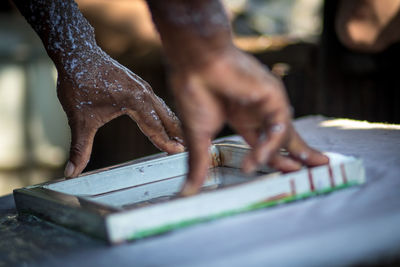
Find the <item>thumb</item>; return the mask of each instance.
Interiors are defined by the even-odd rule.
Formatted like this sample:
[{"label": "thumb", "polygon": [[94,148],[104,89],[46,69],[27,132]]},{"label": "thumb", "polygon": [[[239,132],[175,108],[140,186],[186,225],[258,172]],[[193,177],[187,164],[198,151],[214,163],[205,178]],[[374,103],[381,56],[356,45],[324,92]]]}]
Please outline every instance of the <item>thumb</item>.
[{"label": "thumb", "polygon": [[66,165],[65,169],[64,174],[66,178],[72,178],[78,176],[83,170],[86,166],[90,158],[91,153],[93,144],[94,137],[97,129],[89,129],[85,127],[81,127],[74,125],[73,127],[71,124],[71,144],[70,151],[69,160]]}]

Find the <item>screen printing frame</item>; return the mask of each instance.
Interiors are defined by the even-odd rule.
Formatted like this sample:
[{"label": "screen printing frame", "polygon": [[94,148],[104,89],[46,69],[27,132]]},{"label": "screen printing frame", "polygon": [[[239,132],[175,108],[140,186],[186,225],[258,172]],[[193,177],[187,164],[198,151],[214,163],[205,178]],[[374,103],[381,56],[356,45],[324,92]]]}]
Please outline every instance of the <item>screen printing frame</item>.
[{"label": "screen printing frame", "polygon": [[[179,197],[166,202],[138,208],[120,208],[91,201],[91,197],[107,192],[112,192],[129,187],[138,187],[155,182],[159,182],[187,174],[187,152],[172,155],[158,154],[107,168],[83,174],[77,178],[68,180],[62,179],[14,190],[14,197],[18,213],[28,213],[56,223],[91,235],[108,241],[115,244],[169,231],[196,223],[275,205],[350,186],[365,183],[365,171],[361,160],[351,157],[333,153],[326,153],[330,158],[330,164],[312,168],[304,168],[299,171],[286,174],[282,174],[267,168],[261,169],[265,174],[246,182],[212,191],[206,191],[194,196],[183,198]],[[240,168],[242,160],[249,150],[248,146],[232,141],[224,141],[223,143],[213,144],[210,150],[212,168],[221,167]]]}]

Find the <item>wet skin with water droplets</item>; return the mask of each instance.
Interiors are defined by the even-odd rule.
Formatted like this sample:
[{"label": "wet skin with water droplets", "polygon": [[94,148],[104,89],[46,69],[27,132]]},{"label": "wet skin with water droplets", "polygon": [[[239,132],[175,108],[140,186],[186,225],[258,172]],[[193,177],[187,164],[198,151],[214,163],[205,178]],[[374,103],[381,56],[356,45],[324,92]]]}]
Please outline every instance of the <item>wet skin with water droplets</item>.
[{"label": "wet skin with water droplets", "polygon": [[48,54],[56,66],[58,72],[57,87],[57,95],[67,115],[72,135],[70,157],[65,172],[66,177],[74,177],[80,174],[89,160],[95,133],[101,126],[113,119],[124,114],[129,116],[136,121],[139,127],[158,148],[169,153],[176,153],[184,150],[181,140],[183,140],[179,121],[175,115],[153,91],[149,84],[106,54],[96,43],[94,36],[94,30],[81,13],[76,3],[71,0],[14,0],[18,8],[40,37]]}]

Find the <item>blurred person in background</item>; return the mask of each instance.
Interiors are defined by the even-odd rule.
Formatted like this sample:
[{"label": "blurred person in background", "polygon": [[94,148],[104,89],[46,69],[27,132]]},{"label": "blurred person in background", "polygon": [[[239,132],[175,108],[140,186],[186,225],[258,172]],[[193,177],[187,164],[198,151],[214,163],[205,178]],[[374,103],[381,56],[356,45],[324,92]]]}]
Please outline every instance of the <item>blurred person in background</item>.
[{"label": "blurred person in background", "polygon": [[340,0],[338,8],[335,23],[335,28],[340,41],[348,48],[356,51],[368,53],[376,53],[381,52],[400,40],[400,0],[354,0],[350,1]]}]

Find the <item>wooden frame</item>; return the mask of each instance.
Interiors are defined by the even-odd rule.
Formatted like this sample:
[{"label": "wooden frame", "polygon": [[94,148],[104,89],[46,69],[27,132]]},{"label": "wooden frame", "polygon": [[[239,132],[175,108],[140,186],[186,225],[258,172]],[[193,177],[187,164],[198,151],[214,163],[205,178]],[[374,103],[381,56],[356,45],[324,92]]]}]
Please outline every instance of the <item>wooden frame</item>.
[{"label": "wooden frame", "polygon": [[177,196],[187,173],[187,152],[171,155],[160,154],[85,174],[75,179],[54,181],[20,189],[14,190],[14,196],[18,212],[29,213],[76,230],[107,240],[112,243],[118,243],[164,232],[207,220],[265,207],[310,196],[365,182],[365,173],[361,160],[333,153],[327,153],[331,160],[330,165],[321,166],[284,174],[265,168],[258,171],[255,175],[247,176],[241,173],[239,169],[243,158],[250,149],[245,145],[227,141],[223,143],[213,145],[210,150],[212,166],[202,191],[199,195],[184,198]]}]

